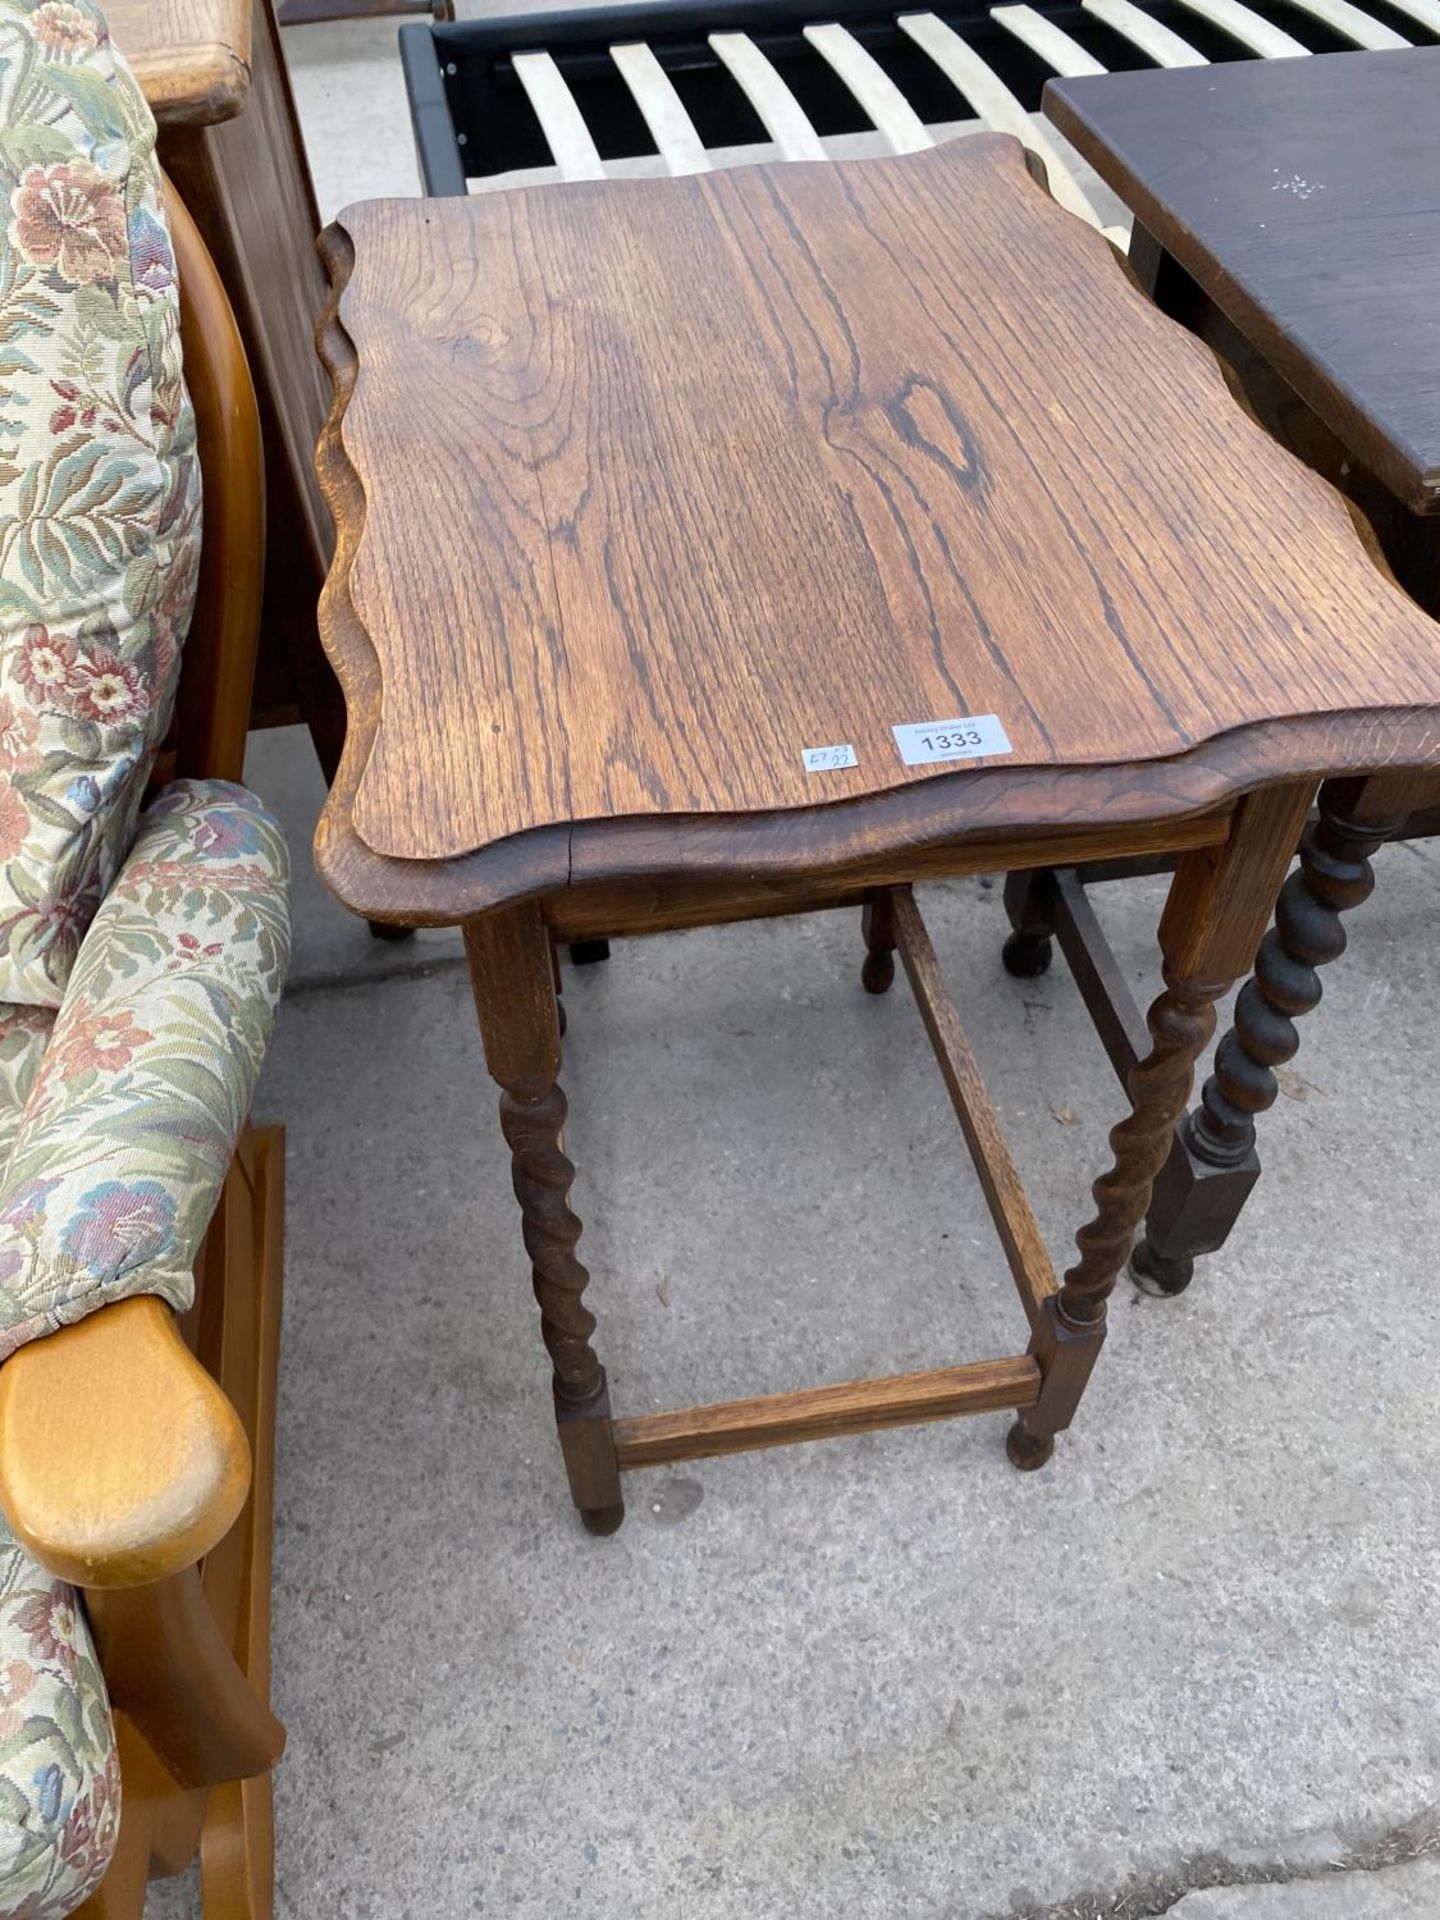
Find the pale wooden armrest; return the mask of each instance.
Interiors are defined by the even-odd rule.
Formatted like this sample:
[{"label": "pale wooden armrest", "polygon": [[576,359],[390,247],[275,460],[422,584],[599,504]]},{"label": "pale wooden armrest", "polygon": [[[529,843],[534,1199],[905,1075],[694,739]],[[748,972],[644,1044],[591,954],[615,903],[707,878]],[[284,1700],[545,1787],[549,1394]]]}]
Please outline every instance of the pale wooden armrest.
[{"label": "pale wooden armrest", "polygon": [[268,0],[109,0],[106,11],[112,37],[132,68],[158,123],[163,127],[178,125],[210,125],[236,116],[244,107],[251,80],[251,6]]},{"label": "pale wooden armrest", "polygon": [[250,1480],[250,1452],[243,1426],[225,1395],[184,1344],[170,1309],[155,1297],[137,1297],[110,1304],[78,1322],[22,1347],[0,1366],[0,1497],[17,1537],[52,1573],[82,1587],[122,1587],[159,1581],[192,1564],[223,1539],[244,1506]]}]

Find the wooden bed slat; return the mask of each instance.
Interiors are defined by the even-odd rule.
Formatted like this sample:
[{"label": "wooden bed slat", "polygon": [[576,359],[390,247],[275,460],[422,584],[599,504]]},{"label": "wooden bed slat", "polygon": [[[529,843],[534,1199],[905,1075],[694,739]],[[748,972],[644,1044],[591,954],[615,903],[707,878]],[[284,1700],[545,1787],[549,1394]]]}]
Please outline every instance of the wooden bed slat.
[{"label": "wooden bed slat", "polygon": [[828,157],[817,133],[780,74],[747,34],[738,33],[710,34],[708,43],[741,88],[785,160],[824,160]]},{"label": "wooden bed slat", "polygon": [[935,145],[934,140],[905,97],[871,55],[842,25],[828,24],[805,27],[804,36],[834,70],[896,154],[920,151]]},{"label": "wooden bed slat", "polygon": [[1098,227],[1102,225],[1093,206],[1073,177],[1060,152],[991,67],[951,27],[932,13],[900,15],[896,24],[930,58],[991,128],[1012,134],[1045,162],[1053,198],[1070,212]]},{"label": "wooden bed slat", "polygon": [[1070,35],[1052,21],[1027,4],[1007,4],[991,8],[991,19],[1027,47],[1062,77],[1075,77],[1102,74],[1108,70]]},{"label": "wooden bed slat", "polygon": [[710,171],[711,160],[668,74],[647,43],[631,42],[610,47],[611,58],[621,74],[671,175],[678,176]]},{"label": "wooden bed slat", "polygon": [[516,75],[528,97],[563,181],[604,179],[604,167],[589,130],[569,88],[554,60],[547,52],[514,55],[512,63]]},{"label": "wooden bed slat", "polygon": [[[1160,67],[1173,68],[1208,64],[1206,57],[1170,28],[1128,0],[1080,0],[1084,9],[1142,51]],[[1440,11],[1440,0],[1431,1]]]}]

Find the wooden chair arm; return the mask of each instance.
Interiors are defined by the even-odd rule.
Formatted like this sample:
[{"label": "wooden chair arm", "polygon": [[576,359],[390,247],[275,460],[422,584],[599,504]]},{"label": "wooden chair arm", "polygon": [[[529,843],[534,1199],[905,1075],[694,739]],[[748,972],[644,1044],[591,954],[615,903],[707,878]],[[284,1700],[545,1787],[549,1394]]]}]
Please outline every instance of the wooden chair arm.
[{"label": "wooden chair arm", "polygon": [[235,117],[246,105],[251,83],[252,0],[109,0],[106,11],[111,34],[130,64],[160,128],[207,126]]},{"label": "wooden chair arm", "polygon": [[139,1297],[110,1304],[85,1319],[19,1349],[0,1368],[0,1499],[18,1538],[53,1574],[85,1588],[127,1587],[163,1580],[199,1560],[225,1536],[245,1505],[250,1479],[250,1448],[241,1422],[225,1395],[184,1344],[169,1308],[155,1297]]},{"label": "wooden chair arm", "polygon": [[239,1664],[219,1625],[198,1570],[194,1568],[145,1588],[87,1592],[87,1609],[113,1709],[128,1716],[178,1783],[190,1789],[258,1775],[274,1765],[285,1745],[285,1731]]}]

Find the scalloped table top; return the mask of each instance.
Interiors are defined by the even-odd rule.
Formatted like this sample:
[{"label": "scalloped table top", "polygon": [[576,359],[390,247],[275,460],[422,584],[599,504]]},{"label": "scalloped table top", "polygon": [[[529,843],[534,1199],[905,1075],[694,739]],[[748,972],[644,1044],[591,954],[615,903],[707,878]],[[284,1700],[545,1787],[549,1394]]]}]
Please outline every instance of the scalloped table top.
[{"label": "scalloped table top", "polygon": [[[342,537],[322,623],[353,713],[346,829],[386,861],[446,861],[546,827],[823,810],[927,783],[1103,768],[1158,767],[1254,728],[1248,783],[1314,770],[1322,721],[1336,766],[1379,757],[1385,717],[1440,707],[1440,631],[1376,569],[1336,495],[1265,436],[1231,400],[1212,356],[1135,292],[1104,240],[1050,202],[1009,138],[979,135],[902,159],[738,169],[682,179],[547,186],[471,198],[365,204],[345,212],[328,242],[339,290],[332,487]],[[894,728],[993,715],[1010,751],[965,763],[906,764]],[[807,768],[805,749],[844,745],[855,763]],[[1429,763],[1435,730],[1428,718],[1401,756]]]}]

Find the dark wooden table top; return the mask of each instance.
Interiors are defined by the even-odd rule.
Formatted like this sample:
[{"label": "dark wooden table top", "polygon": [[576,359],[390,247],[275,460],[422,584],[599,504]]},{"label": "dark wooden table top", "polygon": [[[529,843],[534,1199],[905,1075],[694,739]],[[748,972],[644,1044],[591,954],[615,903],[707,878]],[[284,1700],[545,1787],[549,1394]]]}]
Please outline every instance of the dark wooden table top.
[{"label": "dark wooden table top", "polygon": [[[758,858],[751,839],[724,840],[716,825],[805,816],[830,855],[861,801],[891,801],[892,840],[912,832],[917,795],[955,823],[982,801],[991,823],[1064,816],[1056,776],[1103,769],[1107,805],[1160,817],[1265,778],[1434,748],[1440,632],[1372,566],[1339,499],[1233,404],[1211,355],[1135,291],[1101,237],[1058,208],[1028,175],[1018,143],[993,135],[898,159],[740,169],[680,179],[543,187],[460,200],[369,203],[346,212],[326,241],[339,307],[325,337],[338,397],[321,457],[341,535],[321,622],[350,703],[351,741],[322,834],[404,867],[491,854],[493,900],[538,884],[513,864],[516,847],[547,832],[559,885],[582,871],[582,828],[671,823],[684,861]],[[904,759],[894,728],[919,723],[941,755],[956,743],[947,721],[994,715],[1008,749],[962,763]],[[1204,747],[1251,756],[1226,786],[1187,787],[1189,759]],[[1408,748],[1372,722],[1404,711],[1426,735]],[[1019,812],[1007,800],[1027,773],[1043,777]],[[811,771],[807,748],[849,748]]]},{"label": "dark wooden table top", "polygon": [[1165,248],[1361,461],[1414,513],[1440,513],[1440,47],[1130,73],[1050,82],[1044,94],[1045,111]]}]

